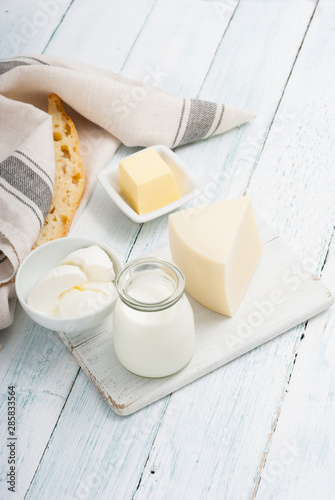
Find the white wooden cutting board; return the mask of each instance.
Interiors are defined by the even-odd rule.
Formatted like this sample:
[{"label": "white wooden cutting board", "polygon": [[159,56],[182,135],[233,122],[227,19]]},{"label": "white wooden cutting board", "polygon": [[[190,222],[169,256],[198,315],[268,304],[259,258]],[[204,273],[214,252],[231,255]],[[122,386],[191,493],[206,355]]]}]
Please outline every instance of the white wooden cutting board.
[{"label": "white wooden cutting board", "polygon": [[[189,297],[195,315],[196,333],[196,346],[193,358],[186,367],[175,375],[158,379],[151,379],[139,377],[127,371],[118,361],[114,352],[112,326],[112,316],[97,328],[74,335],[57,333],[81,367],[113,410],[120,415],[128,415],[182,387],[319,313],[329,307],[333,302],[333,297],[326,287],[308,270],[308,262],[300,261],[264,221],[258,218],[258,223],[264,248],[262,259],[245,296],[235,316],[232,319],[210,311]],[[165,258],[170,258],[169,247],[165,245],[150,254]]]}]

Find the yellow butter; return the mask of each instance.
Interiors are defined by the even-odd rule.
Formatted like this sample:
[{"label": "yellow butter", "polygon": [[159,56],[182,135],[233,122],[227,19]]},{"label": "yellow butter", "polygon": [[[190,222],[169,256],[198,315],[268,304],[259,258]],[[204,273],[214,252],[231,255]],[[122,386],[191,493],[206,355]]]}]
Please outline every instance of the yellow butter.
[{"label": "yellow butter", "polygon": [[169,240],[172,259],[183,271],[186,281],[186,288],[190,295],[204,306],[214,311],[231,317],[235,313],[245,294],[262,255],[262,246],[251,203],[250,197],[235,198],[201,207],[187,209],[173,214],[169,216]]},{"label": "yellow butter", "polygon": [[171,169],[153,148],[149,148],[139,152],[124,159],[119,162],[119,178],[121,191],[138,214],[143,215],[158,209],[181,198],[173,173]]}]

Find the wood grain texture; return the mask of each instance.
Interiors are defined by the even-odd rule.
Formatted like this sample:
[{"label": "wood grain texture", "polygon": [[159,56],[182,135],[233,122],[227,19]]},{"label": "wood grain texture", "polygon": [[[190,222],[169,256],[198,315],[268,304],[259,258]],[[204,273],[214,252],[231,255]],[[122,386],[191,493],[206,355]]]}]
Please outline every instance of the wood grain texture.
[{"label": "wood grain texture", "polygon": [[[335,222],[335,213],[333,199],[335,180],[332,158],[334,135],[334,126],[330,116],[334,111],[334,98],[331,83],[334,79],[334,67],[328,64],[328,54],[334,51],[334,39],[329,37],[335,13],[333,2],[320,2],[314,16],[278,112],[278,119],[274,120],[271,140],[266,147],[252,179],[250,192],[262,190],[263,196],[258,198],[262,203],[269,199],[269,195],[261,187],[265,181],[276,187],[276,207],[271,203],[267,208],[277,226],[282,224],[284,237],[303,256],[306,263],[320,275],[328,250]],[[331,479],[325,475],[317,481],[313,471],[318,468],[317,461],[310,462],[315,490],[301,469],[301,478],[296,476],[291,485],[286,484],[285,494],[280,478],[283,462],[279,462],[278,441],[270,435],[271,439],[264,450],[263,463],[258,472],[258,480],[262,486],[262,477],[264,472],[264,479],[260,494],[260,498],[276,498],[276,490],[287,498],[295,498],[298,491],[306,493],[306,498],[312,498],[318,488],[322,496],[324,483],[330,485]],[[268,453],[272,446],[272,438],[277,445],[277,454],[274,463],[262,469]],[[294,448],[291,455],[292,463],[287,469],[292,470],[305,462],[304,456],[294,457]],[[294,112],[284,126],[280,123],[280,108]],[[316,407],[307,420],[318,428],[320,415]],[[320,350],[316,349],[316,358],[314,363],[321,368],[323,360]],[[285,457],[285,446],[289,455],[290,442],[281,441],[281,454]],[[313,335],[323,335],[323,326],[314,321],[312,325],[319,325],[319,329]],[[299,342],[297,346],[298,359],[305,343]],[[308,394],[309,380],[305,366],[306,390]],[[332,447],[325,452],[328,457],[332,456]],[[301,419],[298,407],[294,419]],[[332,443],[333,434],[328,427],[329,439]],[[313,454],[310,449],[307,454],[312,460]],[[288,215],[283,218],[283,210],[295,217]],[[308,493],[303,487],[309,483]],[[298,371],[295,365],[292,377]],[[334,289],[335,280],[329,286]],[[277,408],[280,415],[282,404]],[[257,488],[253,494],[258,498]],[[327,47],[322,51],[317,47]],[[289,395],[291,383],[287,389]],[[316,212],[315,203],[319,208]],[[312,328],[309,323],[307,329]]]},{"label": "wood grain texture", "polygon": [[100,0],[98,8],[94,8],[90,0],[75,0],[64,19],[46,48],[45,53],[55,55],[64,54],[67,58],[98,66],[110,70],[118,72],[124,64],[132,47],[153,7],[155,0],[144,0],[140,2],[133,0],[125,0],[114,2],[106,0]]},{"label": "wood grain texture", "polygon": [[6,58],[26,54],[38,54],[42,52],[62,20],[73,0],[32,0],[28,2],[21,2],[18,0],[10,1],[6,0],[1,3],[0,12],[0,58]]},{"label": "wood grain texture", "polygon": [[[12,385],[16,386],[17,402],[16,416],[17,420],[18,452],[16,469],[20,479],[17,483],[17,491],[19,498],[23,498],[43,453],[66,399],[69,390],[78,371],[78,367],[59,340],[55,332],[48,331],[37,325],[25,315],[19,305],[16,311],[14,324],[10,328],[0,331],[0,339],[2,346],[0,366],[1,393],[0,402],[1,441],[5,444],[7,436],[6,424],[7,420],[7,387]],[[6,446],[0,446],[0,498],[7,498],[7,484],[3,481],[8,471],[8,450]]]},{"label": "wood grain texture", "polygon": [[333,84],[335,77],[335,66],[329,63],[329,55],[335,51],[335,40],[330,35],[335,13],[335,6],[333,2],[321,1],[317,8],[276,115],[267,142],[250,183],[249,192],[261,212],[266,211],[275,228],[281,228],[281,233],[294,251],[308,261],[311,268],[319,274],[332,234],[335,223],[334,193],[335,179],[333,152],[335,141],[335,129],[332,116],[335,112],[335,98],[333,90]]},{"label": "wood grain texture", "polygon": [[[19,311],[15,330],[6,331],[6,348],[1,354],[8,380],[25,378],[28,366],[33,397],[23,391],[20,399],[21,457],[25,458],[18,475],[23,488],[31,480],[39,458],[41,462],[26,498],[42,498],[191,499],[299,498],[300,493],[330,498],[334,490],[329,466],[334,460],[334,433],[331,425],[333,356],[325,348],[324,339],[329,338],[332,353],[331,319],[325,331],[315,318],[307,327],[301,326],[237,359],[168,397],[128,417],[120,418],[110,410],[84,374],[80,372],[71,392],[72,374],[61,367],[74,361],[59,341],[58,350],[53,350],[48,336],[37,336],[38,344],[31,344],[31,328]],[[326,1],[205,0],[170,2],[101,2],[100,13],[87,2],[74,0],[45,51],[101,65],[137,78],[145,78],[181,95],[220,101],[257,110],[258,116],[254,122],[219,137],[181,148],[177,151],[204,182],[208,201],[241,195],[247,189],[252,194],[254,202],[311,270],[320,275],[330,241],[334,219],[332,191],[334,180],[330,154],[333,144],[333,67],[330,63],[333,50],[334,2]],[[124,257],[134,258],[168,241],[165,217],[140,228],[119,213],[98,186],[90,202],[73,230],[88,233],[113,247]],[[21,5],[11,2],[11,20],[0,15],[2,57],[13,55],[6,36],[9,30],[21,30],[22,15],[32,18],[40,2],[34,1]],[[56,18],[51,18],[41,37],[30,38],[27,52],[43,51],[56,25]],[[304,353],[302,335],[313,324],[313,336],[322,336],[322,340]],[[303,450],[296,458],[292,439],[295,431]],[[329,259],[326,272],[333,283],[334,262]],[[292,399],[285,399],[296,376],[297,380]],[[287,465],[276,462],[283,457],[287,461],[291,452],[295,460]],[[54,387],[60,375],[62,379],[62,392]],[[115,159],[130,153],[121,147]],[[310,476],[314,482],[309,491],[304,488]],[[297,364],[302,355],[300,368],[305,376],[298,377]],[[319,374],[319,383],[307,374]],[[55,389],[55,396],[49,396],[49,386]],[[67,402],[61,414],[61,397]],[[51,432],[53,437],[42,455]],[[308,476],[313,467],[319,474]],[[43,424],[38,420],[38,414],[44,415]]]},{"label": "wood grain texture", "polygon": [[77,499],[130,499],[137,486],[138,482],[160,422],[160,416],[164,411],[166,402],[163,400],[128,417],[122,419],[111,410],[85,375],[77,378],[76,389],[71,395],[71,402],[65,406],[59,422],[26,498],[32,500],[41,498],[70,500]]},{"label": "wood grain texture", "polygon": [[[280,417],[262,468],[259,472],[259,485],[254,497],[262,499],[286,498],[289,500],[299,498],[310,500],[321,497],[330,499],[335,486],[332,457],[335,453],[335,437],[333,427],[335,407],[334,391],[335,343],[334,331],[335,323],[335,310],[333,306],[330,310],[309,321],[299,349],[289,386],[280,413]],[[321,279],[333,289],[335,282],[335,240],[333,239]]]}]

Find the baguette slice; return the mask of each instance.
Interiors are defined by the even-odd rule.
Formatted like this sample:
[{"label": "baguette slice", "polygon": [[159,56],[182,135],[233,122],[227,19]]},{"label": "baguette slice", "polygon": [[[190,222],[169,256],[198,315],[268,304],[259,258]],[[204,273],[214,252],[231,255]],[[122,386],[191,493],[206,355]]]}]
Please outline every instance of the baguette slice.
[{"label": "baguette slice", "polygon": [[54,191],[51,206],[48,215],[35,243],[34,248],[48,241],[61,237],[66,236],[69,231],[72,220],[84,190],[85,181],[77,132],[71,119],[65,112],[60,99],[56,94],[50,94],[48,99],[49,105],[48,112],[52,116],[53,128],[53,134],[55,154],[55,176]]}]

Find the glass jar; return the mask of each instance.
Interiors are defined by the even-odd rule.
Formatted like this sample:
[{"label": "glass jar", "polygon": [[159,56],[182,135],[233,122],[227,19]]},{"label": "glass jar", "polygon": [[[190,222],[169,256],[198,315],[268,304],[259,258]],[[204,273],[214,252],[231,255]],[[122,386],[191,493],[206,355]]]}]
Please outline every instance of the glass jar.
[{"label": "glass jar", "polygon": [[123,366],[134,374],[152,378],[168,376],[182,369],[191,359],[194,351],[195,343],[195,331],[193,311],[189,302],[184,293],[185,285],[184,276],[179,268],[172,263],[161,259],[151,257],[139,259],[127,265],[120,274],[116,282],[119,297],[115,306],[113,322],[114,330],[114,344],[116,355]]}]

